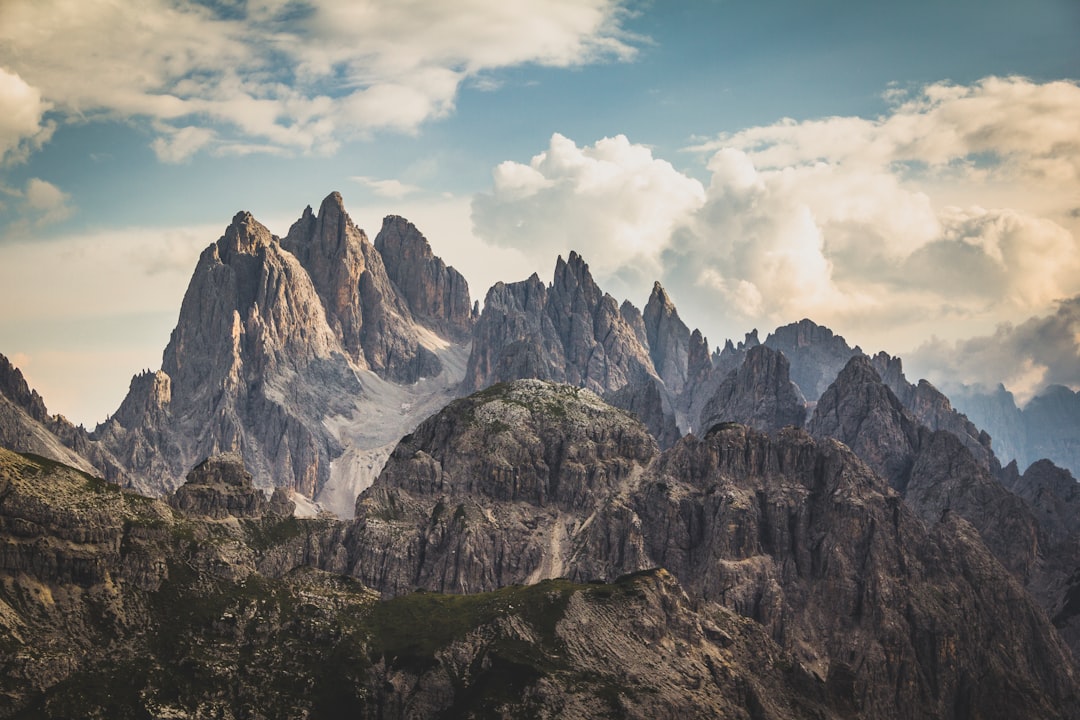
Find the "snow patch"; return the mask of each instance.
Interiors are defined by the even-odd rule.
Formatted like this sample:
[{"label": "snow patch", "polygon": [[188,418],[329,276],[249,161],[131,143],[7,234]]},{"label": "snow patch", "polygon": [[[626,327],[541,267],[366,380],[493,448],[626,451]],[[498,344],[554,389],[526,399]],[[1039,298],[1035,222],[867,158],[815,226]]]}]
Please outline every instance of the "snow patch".
[{"label": "snow patch", "polygon": [[329,480],[316,496],[315,503],[345,520],[354,517],[356,497],[374,482],[400,438],[414,430],[419,423],[459,396],[458,389],[464,376],[472,344],[454,345],[427,330],[420,329],[423,340],[441,360],[444,371],[434,378],[423,378],[410,385],[398,385],[366,370],[356,373],[365,391],[355,399],[350,412],[326,417],[322,423],[344,447],[344,452],[331,463]]}]

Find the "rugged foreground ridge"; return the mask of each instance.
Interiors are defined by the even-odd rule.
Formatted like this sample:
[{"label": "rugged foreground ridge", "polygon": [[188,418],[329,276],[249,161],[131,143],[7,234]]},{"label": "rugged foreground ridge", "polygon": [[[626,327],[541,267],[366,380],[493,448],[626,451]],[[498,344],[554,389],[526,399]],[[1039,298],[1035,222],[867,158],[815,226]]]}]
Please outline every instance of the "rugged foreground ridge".
[{"label": "rugged foreground ridge", "polygon": [[401,442],[375,485],[359,497],[355,522],[295,519],[263,500],[236,458],[215,458],[197,469],[167,504],[128,493],[50,461],[0,450],[0,637],[7,716],[335,717],[467,716],[839,718],[1080,717],[1071,659],[1045,615],[986,548],[972,527],[952,512],[928,525],[843,445],[790,428],[770,437],[734,423],[682,441],[662,454],[641,422],[582,388],[522,380],[455,401]]}]

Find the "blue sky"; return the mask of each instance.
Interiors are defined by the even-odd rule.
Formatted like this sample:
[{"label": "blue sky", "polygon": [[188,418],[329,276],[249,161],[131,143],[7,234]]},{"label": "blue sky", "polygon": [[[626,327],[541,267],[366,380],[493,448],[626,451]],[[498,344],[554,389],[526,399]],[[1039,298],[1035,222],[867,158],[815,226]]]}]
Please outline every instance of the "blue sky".
[{"label": "blue sky", "polygon": [[[480,300],[492,281],[550,275],[557,253],[581,251],[604,288],[641,306],[654,279],[662,280],[690,325],[701,327],[713,343],[809,316],[869,349],[901,353],[938,383],[1004,381],[1023,396],[1050,382],[1080,383],[1079,327],[1066,300],[1080,294],[1080,42],[1080,4],[1072,0],[907,3],[557,0],[414,2],[322,0],[149,0],[137,8],[96,0],[0,0],[0,351],[15,360],[54,411],[92,425],[118,406],[132,373],[157,366],[198,252],[217,238],[236,210],[247,209],[279,235],[310,204],[339,189],[354,220],[374,235],[385,213],[405,214],[427,235],[436,252],[463,271]],[[1057,328],[1044,338],[1054,352],[1032,353],[1019,343],[967,341],[1034,326]],[[962,342],[982,355],[955,358]]]}]

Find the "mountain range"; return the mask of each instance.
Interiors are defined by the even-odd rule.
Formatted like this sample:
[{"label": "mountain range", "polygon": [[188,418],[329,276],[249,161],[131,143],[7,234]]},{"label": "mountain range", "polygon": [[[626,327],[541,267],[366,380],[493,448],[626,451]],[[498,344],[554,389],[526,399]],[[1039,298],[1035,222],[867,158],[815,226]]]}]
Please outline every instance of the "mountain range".
[{"label": "mountain range", "polygon": [[[118,410],[91,432],[52,414],[8,359],[0,357],[0,580],[0,641],[9,657],[1,669],[13,716],[62,716],[76,706],[110,716],[332,717],[343,708],[360,716],[730,717],[1080,717],[1076,661],[1080,648],[1079,397],[1068,388],[1051,388],[1020,411],[1007,393],[956,395],[967,416],[929,382],[910,383],[898,357],[868,354],[808,319],[716,348],[682,321],[667,291],[657,282],[642,309],[604,293],[577,252],[557,260],[553,278],[494,284],[481,304],[411,222],[388,216],[372,243],[333,193],[314,211],[309,206],[281,239],[244,212],[200,256],[159,370],[138,374]],[[104,694],[125,695],[130,713],[111,714]]]}]

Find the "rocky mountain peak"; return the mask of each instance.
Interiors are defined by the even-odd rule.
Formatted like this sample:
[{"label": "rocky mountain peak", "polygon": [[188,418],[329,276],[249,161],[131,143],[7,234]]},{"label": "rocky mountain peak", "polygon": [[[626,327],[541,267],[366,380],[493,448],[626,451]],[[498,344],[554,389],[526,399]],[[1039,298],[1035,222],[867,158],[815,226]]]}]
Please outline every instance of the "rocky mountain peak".
[{"label": "rocky mountain peak", "polygon": [[806,417],[806,403],[798,389],[790,380],[788,362],[784,355],[763,345],[748,349],[742,365],[727,376],[701,412],[700,428],[703,432],[720,423],[737,422],[765,432],[773,433],[787,426],[802,427]]},{"label": "rocky mountain peak", "polygon": [[735,345],[731,339],[726,339],[723,348],[716,351],[712,356],[713,364],[724,377],[741,365],[748,350],[761,344],[756,328],[744,335],[744,340]]},{"label": "rocky mountain peak", "polygon": [[255,219],[249,212],[241,211],[235,215],[222,237],[217,243],[217,250],[223,262],[229,263],[235,255],[253,255],[257,253],[260,247],[264,247],[276,240],[269,230]]},{"label": "rocky mountain peak", "polygon": [[565,299],[563,304],[577,304],[582,310],[591,310],[598,304],[603,294],[593,279],[588,265],[576,251],[570,251],[568,258],[564,261],[561,255],[557,258],[555,271],[551,289],[553,296]]},{"label": "rocky mountain peak", "polygon": [[897,397],[882,381],[869,358],[861,354],[853,355],[819,401],[807,426],[812,435],[819,438],[832,437],[847,445],[895,488],[902,492],[907,485],[914,456],[919,444],[918,423]]},{"label": "rocky mountain peak", "polygon": [[650,356],[656,371],[672,394],[679,395],[685,387],[688,367],[688,351],[690,331],[680,318],[674,304],[660,283],[655,281],[652,292],[643,312],[643,319],[646,331]]},{"label": "rocky mountain peak", "polygon": [[603,394],[655,375],[651,361],[639,338],[642,327],[635,322],[633,305],[620,307],[613,297],[602,292],[593,279],[587,265],[578,253],[572,251],[567,259],[558,258],[552,283],[546,288],[535,274],[525,281],[510,284],[498,283],[489,291],[484,308],[474,330],[472,353],[466,373],[465,390],[476,390],[497,382],[529,377],[566,382]]},{"label": "rocky mountain peak", "polygon": [[381,256],[389,278],[401,292],[414,318],[437,332],[459,339],[467,338],[473,323],[468,285],[464,277],[433,254],[429,242],[412,223],[402,217],[392,215],[384,218],[382,227],[373,244]]},{"label": "rocky mountain peak", "polygon": [[[440,361],[420,340],[408,299],[391,280],[382,256],[362,230],[355,226],[345,210],[340,193],[332,192],[322,202],[314,224],[308,211],[291,227],[282,245],[297,258],[310,277],[324,308],[327,321],[350,359],[359,367],[371,369],[395,381],[413,382],[419,378],[437,375],[442,369]],[[468,316],[467,286],[462,300],[459,286],[455,284],[452,295],[456,304],[465,306],[464,314]],[[403,276],[405,287],[424,288],[423,281],[406,282]],[[424,311],[429,308],[418,298],[418,304]],[[430,258],[433,265],[442,264],[436,258]]]},{"label": "rocky mountain peak", "polygon": [[40,395],[29,387],[21,371],[10,362],[4,355],[0,353],[0,393],[26,412],[30,417],[39,422],[46,422],[49,418],[44,401]]},{"label": "rocky mountain peak", "polygon": [[817,324],[808,319],[804,319],[799,322],[780,327],[768,336],[764,343],[774,349],[783,352],[790,362],[792,379],[799,387],[809,402],[817,401],[853,355],[861,354],[861,349],[850,347],[844,338],[835,334],[828,328]]},{"label": "rocky mountain peak", "polygon": [[976,427],[966,416],[954,410],[948,398],[927,380],[921,378],[916,386],[910,383],[904,375],[901,359],[880,351],[869,361],[884,382],[919,423],[933,431],[944,430],[956,435],[970,451],[975,459],[990,470],[998,465],[992,453],[990,436]]},{"label": "rocky mountain peak", "polygon": [[708,341],[698,329],[694,329],[689,337],[687,365],[687,385],[691,387],[697,387],[706,381],[713,368],[713,364],[709,350]]}]

